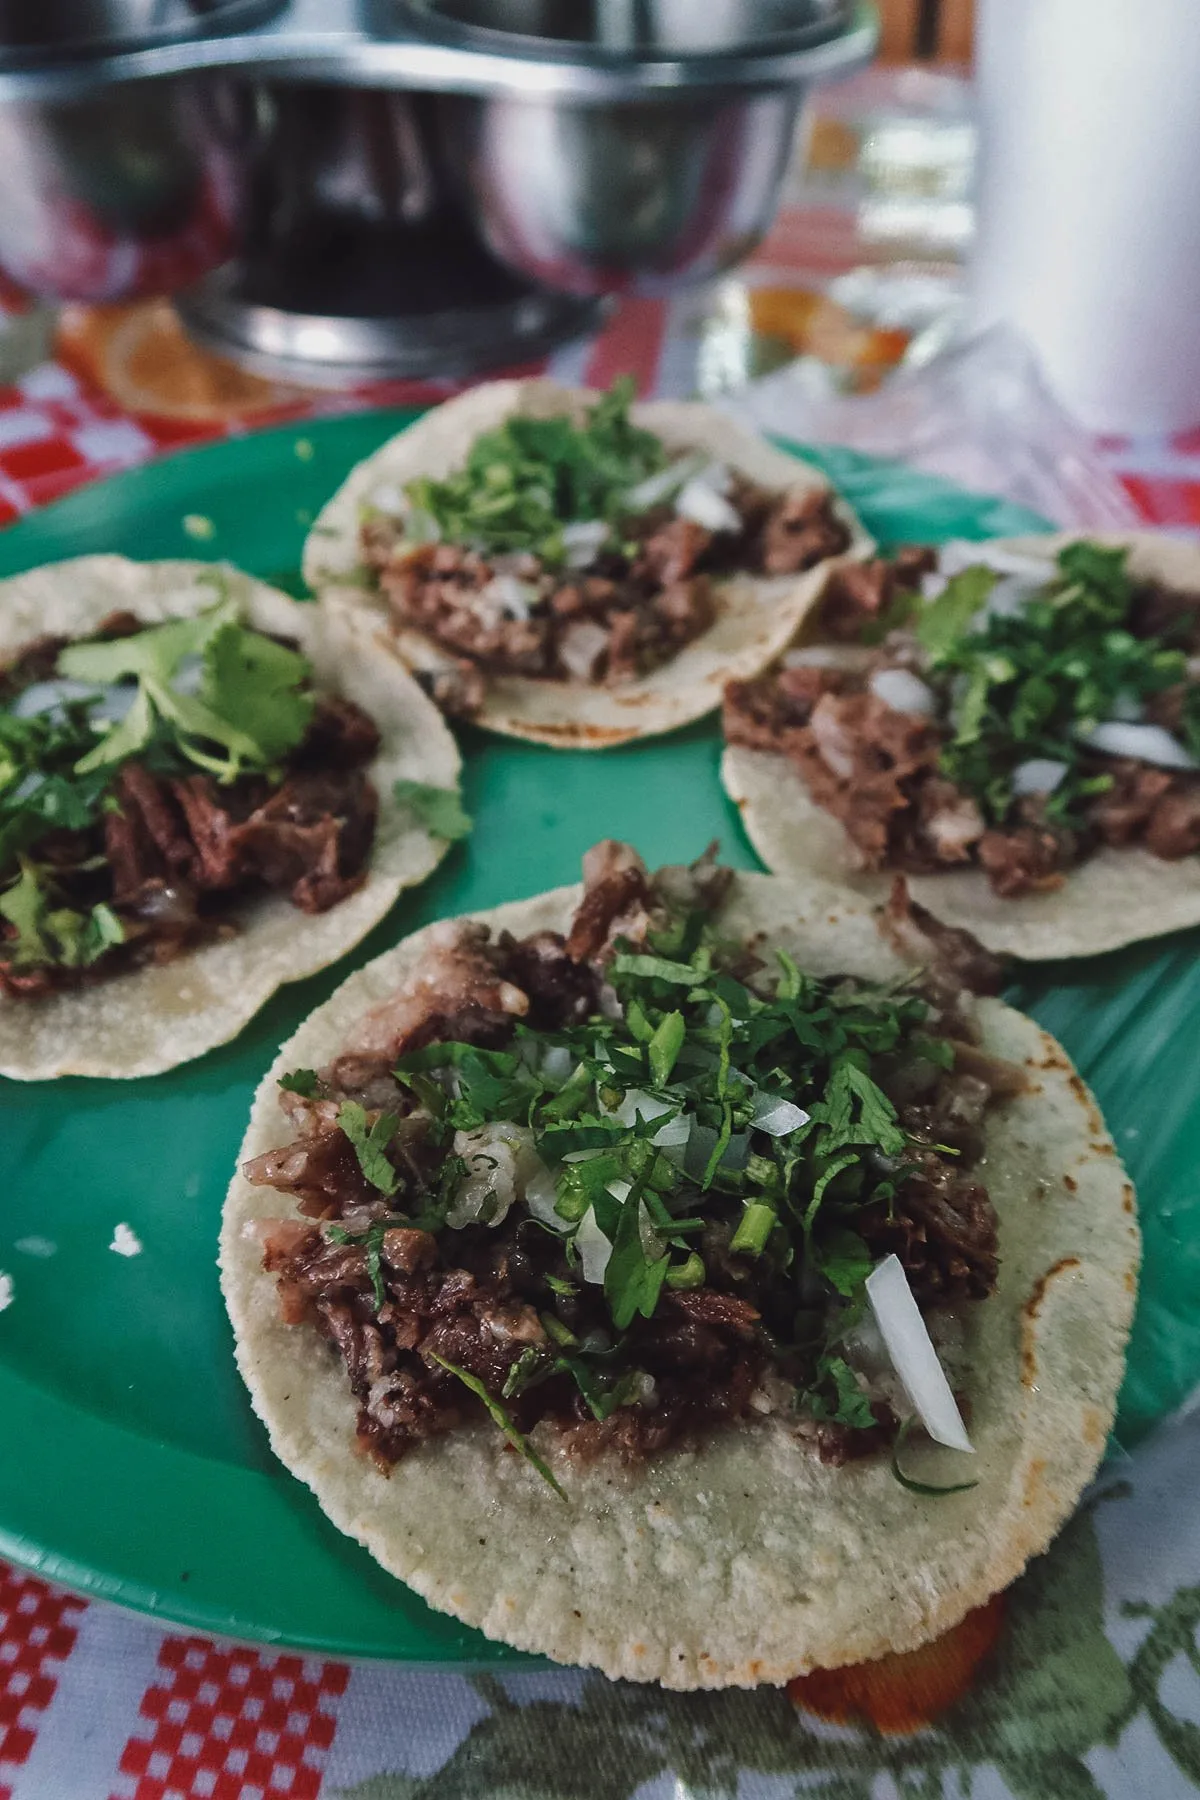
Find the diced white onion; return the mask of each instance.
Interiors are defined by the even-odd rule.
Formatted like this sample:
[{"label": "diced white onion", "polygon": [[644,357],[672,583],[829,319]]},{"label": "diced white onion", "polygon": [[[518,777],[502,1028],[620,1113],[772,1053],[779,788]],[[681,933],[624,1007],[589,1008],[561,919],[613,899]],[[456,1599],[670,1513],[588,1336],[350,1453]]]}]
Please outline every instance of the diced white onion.
[{"label": "diced white onion", "polygon": [[705,467],[705,457],[692,453],[674,461],[663,470],[647,478],[629,491],[625,497],[625,505],[634,513],[645,511],[668,501],[684,486],[689,479]]},{"label": "diced white onion", "polygon": [[1145,715],[1145,709],[1135,696],[1127,691],[1121,691],[1115,697],[1112,704],[1111,716],[1113,720],[1122,722],[1135,723],[1142,721]]},{"label": "diced white onion", "polygon": [[557,1191],[553,1172],[542,1164],[526,1183],[524,1198],[530,1214],[542,1224],[559,1233],[567,1233],[571,1225],[556,1213]]},{"label": "diced white onion", "polygon": [[67,702],[85,700],[96,697],[96,689],[94,685],[63,678],[30,683],[19,695],[10,710],[17,718],[28,718],[56,710]]},{"label": "diced white onion", "polygon": [[887,667],[875,670],[869,678],[868,685],[871,691],[883,704],[900,713],[924,717],[931,716],[936,709],[936,699],[931,689],[909,670],[897,667]]},{"label": "diced white onion", "polygon": [[948,577],[938,572],[930,572],[923,575],[920,582],[920,591],[923,599],[927,602],[931,602],[939,598],[948,585]]},{"label": "diced white onion", "polygon": [[1042,585],[1054,578],[1055,571],[1054,556],[1048,551],[1044,556],[1034,553],[1009,550],[992,541],[974,542],[963,540],[952,540],[941,546],[938,554],[940,574],[949,579],[969,568],[983,566],[1002,576],[1013,576]]},{"label": "diced white onion", "polygon": [[597,520],[572,523],[563,528],[561,534],[567,566],[573,570],[585,570],[594,563],[610,537],[610,529],[606,522]]},{"label": "diced white onion", "polygon": [[741,532],[743,525],[741,515],[718,487],[708,470],[688,481],[675,499],[675,514],[691,521],[712,532]]},{"label": "diced white onion", "polygon": [[117,683],[101,688],[91,684],[63,678],[32,683],[19,694],[10,711],[18,718],[28,718],[56,711],[67,703],[80,701],[89,702],[88,715],[94,721],[117,723],[124,719],[137,693],[134,682]]},{"label": "diced white onion", "polygon": [[400,487],[393,483],[384,483],[375,488],[370,497],[370,504],[382,513],[397,517],[403,517],[409,510],[407,498]]},{"label": "diced white onion", "polygon": [[589,1207],[579,1223],[574,1240],[580,1259],[581,1268],[584,1280],[591,1285],[602,1286],[612,1251],[612,1244],[598,1225],[593,1208]]},{"label": "diced white onion", "polygon": [[780,1138],[791,1134],[809,1121],[810,1114],[791,1101],[768,1093],[760,1092],[755,1098],[755,1111],[751,1121],[752,1127],[772,1137]]},{"label": "diced white onion", "polygon": [[629,1090],[615,1109],[611,1109],[618,1120],[627,1127],[632,1127],[640,1120],[649,1121],[673,1110],[672,1103],[654,1097],[640,1090]]},{"label": "diced white onion", "polygon": [[1041,579],[1026,578],[1018,575],[1001,576],[993,586],[984,602],[979,615],[982,620],[993,617],[1010,618],[1019,615],[1028,603],[1045,585],[1052,575],[1052,571],[1048,570]]},{"label": "diced white onion", "polygon": [[929,1436],[946,1447],[974,1454],[958,1406],[898,1257],[893,1254],[880,1263],[866,1280],[868,1300],[893,1365],[914,1408]]},{"label": "diced white onion", "polygon": [[1042,758],[1031,758],[1019,764],[1012,774],[1012,790],[1016,797],[1051,794],[1056,790],[1067,773],[1069,767],[1065,762]]},{"label": "diced white onion", "polygon": [[784,668],[791,669],[810,667],[821,669],[856,669],[870,652],[866,647],[856,645],[812,644],[788,651],[782,659]]},{"label": "diced white onion", "polygon": [[[654,1097],[640,1090],[629,1090],[615,1109],[607,1109],[626,1127],[631,1128],[639,1121],[649,1121],[675,1110],[672,1103]],[[692,1131],[692,1120],[682,1115],[667,1122],[650,1140],[658,1148],[676,1147],[687,1143]]]},{"label": "diced white onion", "polygon": [[608,645],[608,632],[593,619],[572,620],[559,638],[558,654],[569,675],[579,681],[590,681],[594,679],[597,667]]},{"label": "diced white onion", "polygon": [[665,1149],[685,1147],[690,1138],[694,1121],[690,1115],[680,1114],[659,1129],[651,1140],[654,1147]]},{"label": "diced white onion", "polygon": [[529,619],[531,607],[538,597],[536,588],[513,575],[507,574],[497,574],[481,592],[480,599],[494,603],[508,617],[524,622]]},{"label": "diced white onion", "polygon": [[1094,750],[1119,757],[1128,757],[1162,768],[1194,771],[1200,766],[1183,745],[1162,726],[1114,720],[1097,725],[1089,731],[1080,734],[1081,741]]},{"label": "diced white onion", "polygon": [[561,1084],[566,1082],[572,1074],[576,1065],[571,1051],[564,1046],[552,1046],[543,1050],[541,1057],[541,1071],[547,1080]]},{"label": "diced white onion", "polygon": [[454,1154],[464,1159],[467,1168],[447,1215],[447,1223],[456,1230],[476,1221],[499,1226],[518,1197],[524,1196],[528,1183],[546,1169],[533,1148],[533,1134],[527,1126],[499,1121],[472,1130],[455,1132]]},{"label": "diced white onion", "polygon": [[623,1204],[632,1190],[632,1184],[622,1180],[615,1180],[608,1185],[606,1191],[619,1203]]}]

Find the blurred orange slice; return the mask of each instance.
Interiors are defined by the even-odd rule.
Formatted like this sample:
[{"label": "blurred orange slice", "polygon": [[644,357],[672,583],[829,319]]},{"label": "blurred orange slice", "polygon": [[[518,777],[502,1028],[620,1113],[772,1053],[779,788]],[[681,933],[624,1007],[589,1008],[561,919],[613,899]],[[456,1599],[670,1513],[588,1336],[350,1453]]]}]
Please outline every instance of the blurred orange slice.
[{"label": "blurred orange slice", "polygon": [[125,305],[88,307],[66,306],[59,317],[57,353],[127,412],[199,424],[216,424],[255,416],[310,399],[307,390],[257,377],[193,344],[183,331],[173,307],[164,299]]}]

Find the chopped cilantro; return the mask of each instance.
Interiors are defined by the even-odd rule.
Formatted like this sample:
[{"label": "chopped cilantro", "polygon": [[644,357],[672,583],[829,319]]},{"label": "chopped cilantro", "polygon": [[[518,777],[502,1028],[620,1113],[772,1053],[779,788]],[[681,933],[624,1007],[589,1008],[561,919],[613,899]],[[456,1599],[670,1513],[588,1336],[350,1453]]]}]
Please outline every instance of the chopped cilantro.
[{"label": "chopped cilantro", "polygon": [[435,1353],[431,1353],[431,1359],[448,1373],[452,1375],[480,1400],[491,1418],[510,1443],[562,1500],[567,1501],[567,1495],[546,1464],[537,1454],[513,1422],[506,1410],[477,1377]]},{"label": "chopped cilantro", "polygon": [[949,581],[940,595],[922,608],[916,626],[916,635],[924,647],[936,658],[947,656],[968,632],[996,583],[998,576],[990,569],[981,565],[966,569]]},{"label": "chopped cilantro", "polygon": [[648,1052],[651,1075],[656,1085],[664,1087],[670,1078],[686,1035],[686,1025],[682,1014],[676,1010],[665,1016],[649,1040]]},{"label": "chopped cilantro", "polygon": [[414,542],[439,539],[491,554],[529,551],[553,566],[567,559],[562,527],[575,523],[603,522],[610,526],[609,548],[621,547],[619,524],[628,511],[627,496],[641,481],[665,467],[667,455],[658,437],[631,424],[628,411],[635,390],[632,379],[623,378],[591,408],[582,426],[564,417],[541,419],[516,416],[474,441],[462,470],[443,479],[419,478],[407,484],[407,533]]},{"label": "chopped cilantro", "polygon": [[[940,758],[944,774],[976,799],[989,823],[1004,826],[1015,807],[1011,775],[1020,764],[1034,759],[1063,763],[1066,772],[1044,806],[1051,824],[1078,825],[1084,803],[1111,779],[1096,769],[1080,739],[1091,728],[1132,708],[1135,718],[1154,696],[1187,680],[1186,650],[1168,630],[1158,637],[1140,635],[1134,627],[1137,586],[1126,568],[1127,552],[1079,540],[1060,551],[1054,575],[1015,612],[978,612],[997,579],[987,568],[970,568],[953,578],[939,598],[922,608],[915,631],[932,658],[931,677],[946,697],[950,729]],[[1182,734],[1189,747],[1200,748],[1200,690],[1193,686],[1185,697]]]},{"label": "chopped cilantro", "polygon": [[[878,1214],[939,1149],[909,1136],[887,1091],[897,1065],[920,1058],[947,1067],[952,1047],[930,1033],[930,1008],[908,987],[805,974],[784,955],[776,978],[764,970],[744,981],[731,974],[731,959],[702,918],[681,935],[670,918],[657,938],[671,942],[671,956],[619,948],[607,971],[621,1005],[569,1027],[546,1030],[522,1022],[502,1049],[456,1041],[431,1043],[403,1058],[395,1071],[426,1115],[431,1141],[444,1148],[435,1190],[413,1203],[414,1221],[435,1232],[486,1228],[486,1220],[446,1226],[467,1165],[462,1156],[446,1156],[451,1133],[511,1123],[544,1165],[517,1216],[517,1243],[533,1243],[529,1266],[543,1286],[534,1299],[543,1335],[510,1365],[502,1398],[512,1398],[556,1377],[569,1377],[595,1418],[643,1401],[645,1377],[637,1372],[641,1321],[688,1312],[691,1294],[738,1260],[759,1318],[760,1343],[771,1344],[810,1417],[864,1430],[876,1422],[843,1349],[872,1264],[864,1212]],[[368,1177],[388,1191],[397,1174],[384,1154],[395,1122],[385,1117],[370,1131],[360,1108],[349,1131]],[[774,1136],[753,1123],[794,1100],[798,1122]]]},{"label": "chopped cilantro", "polygon": [[394,1196],[399,1186],[399,1176],[386,1155],[386,1148],[394,1136],[399,1123],[398,1116],[382,1112],[369,1127],[365,1110],[358,1102],[345,1102],[339,1109],[337,1117],[338,1126],[354,1148],[361,1171],[367,1181],[386,1196]]},{"label": "chopped cilantro", "polygon": [[54,872],[40,869],[23,860],[18,880],[0,895],[0,914],[15,931],[4,940],[4,955],[15,967],[24,968],[57,964],[69,968],[89,968],[109,950],[125,941],[125,927],[107,904],[98,903],[84,911],[54,904]]},{"label": "chopped cilantro", "polygon": [[420,824],[424,825],[432,834],[449,844],[467,837],[473,828],[473,821],[463,808],[457,789],[445,789],[406,779],[397,779],[392,788],[397,802],[408,807]]},{"label": "chopped cilantro", "polygon": [[852,1370],[842,1357],[831,1355],[820,1358],[814,1387],[805,1397],[808,1409],[817,1419],[844,1424],[855,1429],[869,1429],[877,1423],[867,1396],[860,1387]]}]

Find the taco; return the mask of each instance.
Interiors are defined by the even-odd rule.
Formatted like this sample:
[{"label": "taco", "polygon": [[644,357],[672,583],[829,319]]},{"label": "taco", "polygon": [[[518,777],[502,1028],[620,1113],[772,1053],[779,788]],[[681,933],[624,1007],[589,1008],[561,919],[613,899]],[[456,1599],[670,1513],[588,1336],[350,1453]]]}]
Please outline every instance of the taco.
[{"label": "taco", "polygon": [[717,707],[724,680],[755,674],[788,642],[821,583],[816,569],[831,557],[867,553],[870,541],[818,471],[746,433],[707,406],[661,402],[631,406],[632,382],[619,383],[603,397],[537,380],[488,383],[438,408],[357,467],[314,524],[305,550],[304,577],[326,603],[349,607],[396,649],[446,708],[498,732],[558,747],[598,748],[675,729]]},{"label": "taco", "polygon": [[231,568],[188,562],[141,563],[99,554],[46,567],[0,582],[0,1074],[27,1081],[69,1074],[130,1078],[170,1069],[234,1037],[281,984],[310,975],[343,955],[386,913],[401,890],[424,879],[439,862],[453,828],[438,816],[455,803],[460,757],[438,711],[403,671],[318,612]]},{"label": "taco", "polygon": [[1062,1050],[1026,1016],[962,989],[964,976],[998,970],[970,939],[901,904],[885,921],[844,890],[697,865],[650,875],[632,851],[608,842],[585,857],[585,884],[424,930],[352,977],[287,1043],[259,1091],[224,1212],[220,1268],[241,1370],[276,1452],[339,1526],[432,1604],[517,1647],[676,1688],[779,1683],[802,1671],[908,1649],[946,1630],[1045,1548],[1097,1465],[1114,1411],[1139,1262],[1134,1200],[1101,1119]]},{"label": "taco", "polygon": [[903,552],[832,576],[802,642],[757,679],[726,690],[723,780],[761,857],[778,874],[804,870],[880,899],[901,872],[921,901],[997,950],[1033,960],[1092,954],[1200,923],[1200,556],[1194,546],[1149,533],[1097,540],[1044,537]]}]

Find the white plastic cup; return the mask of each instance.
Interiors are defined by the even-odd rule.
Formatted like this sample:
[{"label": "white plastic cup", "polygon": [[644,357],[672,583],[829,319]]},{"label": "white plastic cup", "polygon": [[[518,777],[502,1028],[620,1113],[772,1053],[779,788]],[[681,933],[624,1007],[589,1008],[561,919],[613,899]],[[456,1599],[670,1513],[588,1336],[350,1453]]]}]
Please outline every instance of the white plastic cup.
[{"label": "white plastic cup", "polygon": [[977,240],[972,259],[971,293],[976,323],[1012,325],[1031,342],[1059,399],[1086,427],[1102,433],[1171,433],[1200,425],[1200,0],[981,0],[977,55],[981,134]]}]

